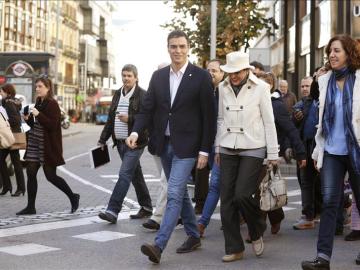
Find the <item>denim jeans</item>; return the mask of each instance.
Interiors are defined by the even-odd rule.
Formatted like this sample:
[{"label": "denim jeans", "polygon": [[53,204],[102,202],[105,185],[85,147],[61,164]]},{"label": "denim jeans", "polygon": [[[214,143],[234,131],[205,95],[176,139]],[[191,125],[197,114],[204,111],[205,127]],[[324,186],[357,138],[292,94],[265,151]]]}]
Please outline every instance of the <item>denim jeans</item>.
[{"label": "denim jeans", "polygon": [[109,203],[106,211],[116,216],[121,210],[123,201],[128,191],[131,181],[135,188],[138,199],[139,204],[147,210],[152,211],[152,207],[150,195],[144,180],[140,164],[140,158],[144,150],[145,149],[131,149],[124,143],[118,141],[117,147],[122,163],[120,168],[118,180],[111,195]]},{"label": "denim jeans", "polygon": [[343,194],[343,186],[345,174],[348,170],[349,174],[349,180],[354,196],[357,201],[358,209],[360,205],[359,201],[360,187],[360,175],[355,173],[352,167],[349,156],[334,155],[324,152],[323,166],[320,173],[321,179],[321,188],[323,200],[322,210],[320,219],[319,236],[318,235],[317,250],[318,256],[327,260],[330,260],[332,254],[334,237],[337,220],[337,214],[340,208],[341,201]]},{"label": "denim jeans", "polygon": [[177,158],[169,141],[165,142],[164,150],[161,156],[161,160],[166,177],[168,180],[168,190],[166,210],[165,211],[160,228],[155,239],[155,245],[164,250],[177,223],[179,216],[181,216],[186,234],[193,237],[200,238],[196,222],[196,218],[187,189],[187,182],[195,162],[195,158]]},{"label": "denim jeans", "polygon": [[211,216],[212,216],[219,200],[220,196],[220,167],[214,162],[212,167],[211,174],[209,190],[203,209],[202,215],[199,221],[199,223],[205,226],[205,227],[209,224]]}]

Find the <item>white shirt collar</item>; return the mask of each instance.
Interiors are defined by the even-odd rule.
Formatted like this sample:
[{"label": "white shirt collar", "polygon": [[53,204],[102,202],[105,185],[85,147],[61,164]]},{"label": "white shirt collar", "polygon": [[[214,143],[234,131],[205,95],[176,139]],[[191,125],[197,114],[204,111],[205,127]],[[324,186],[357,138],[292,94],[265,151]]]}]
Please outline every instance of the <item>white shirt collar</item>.
[{"label": "white shirt collar", "polygon": [[178,72],[176,72],[173,70],[171,64],[170,67],[170,73],[176,74],[178,76],[180,74],[184,74],[189,62],[188,59],[186,62],[181,68]]}]

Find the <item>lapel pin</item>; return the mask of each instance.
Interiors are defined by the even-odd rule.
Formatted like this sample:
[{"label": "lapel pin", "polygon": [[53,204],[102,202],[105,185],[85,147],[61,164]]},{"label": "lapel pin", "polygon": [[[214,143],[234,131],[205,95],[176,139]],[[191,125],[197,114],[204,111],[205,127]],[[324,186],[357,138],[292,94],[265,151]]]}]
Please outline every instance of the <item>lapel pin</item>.
[{"label": "lapel pin", "polygon": [[189,77],[193,76],[191,75],[193,74],[189,74]]}]

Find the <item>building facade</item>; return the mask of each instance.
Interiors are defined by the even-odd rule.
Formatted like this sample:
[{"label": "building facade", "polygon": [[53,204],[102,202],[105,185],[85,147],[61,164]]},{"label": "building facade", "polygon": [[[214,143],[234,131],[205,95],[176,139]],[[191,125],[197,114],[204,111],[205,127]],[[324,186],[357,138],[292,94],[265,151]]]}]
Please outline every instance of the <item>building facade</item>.
[{"label": "building facade", "polygon": [[111,89],[110,89],[112,82],[115,78],[115,63],[112,44],[112,14],[116,9],[116,3],[111,1],[80,1],[80,7],[81,13],[79,17],[80,27],[80,62],[79,66],[80,86],[80,92],[83,96],[98,97],[102,95],[111,95]]},{"label": "building facade", "polygon": [[75,1],[49,1],[50,8],[49,25],[49,49],[50,53],[54,54],[57,61],[53,62],[52,70],[54,79],[54,83],[56,86],[56,93],[59,104],[67,111],[76,108],[76,98],[79,89],[78,84],[79,49],[79,29],[77,19],[77,15],[79,7],[79,2]]},{"label": "building facade", "polygon": [[360,40],[360,0],[313,0],[291,1],[277,0],[275,1],[263,1],[264,6],[268,8],[268,17],[273,17],[275,22],[271,35],[264,33],[255,41],[253,46],[255,49],[251,52],[253,59],[261,59],[262,55],[266,55],[271,69],[279,78],[283,78],[287,80],[289,84],[289,89],[298,94],[301,77],[312,75],[316,67],[322,66],[326,60],[324,50],[327,43],[331,37],[337,34],[349,34],[354,38]]}]

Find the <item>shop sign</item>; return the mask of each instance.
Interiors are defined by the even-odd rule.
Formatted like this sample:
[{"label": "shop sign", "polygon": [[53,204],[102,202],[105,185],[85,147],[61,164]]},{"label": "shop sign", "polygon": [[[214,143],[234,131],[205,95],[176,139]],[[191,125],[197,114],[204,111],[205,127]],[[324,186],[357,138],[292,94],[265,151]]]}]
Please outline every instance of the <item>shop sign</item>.
[{"label": "shop sign", "polygon": [[24,75],[25,75],[25,74],[27,70],[27,68],[25,64],[21,63],[17,63],[12,67],[13,73],[14,75],[20,77]]}]

